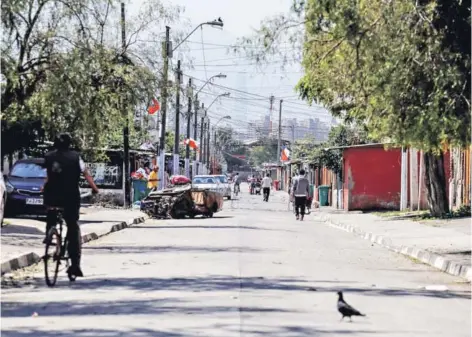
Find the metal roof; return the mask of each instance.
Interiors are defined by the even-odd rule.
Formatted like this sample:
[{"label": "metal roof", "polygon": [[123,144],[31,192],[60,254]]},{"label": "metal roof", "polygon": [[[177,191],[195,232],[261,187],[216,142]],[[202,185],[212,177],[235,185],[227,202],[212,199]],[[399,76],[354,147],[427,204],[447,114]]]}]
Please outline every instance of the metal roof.
[{"label": "metal roof", "polygon": [[323,149],[323,150],[342,149],[348,148],[367,147],[376,147],[380,146],[396,144],[394,143],[369,143],[367,144],[361,144],[345,146],[341,146],[329,147]]}]

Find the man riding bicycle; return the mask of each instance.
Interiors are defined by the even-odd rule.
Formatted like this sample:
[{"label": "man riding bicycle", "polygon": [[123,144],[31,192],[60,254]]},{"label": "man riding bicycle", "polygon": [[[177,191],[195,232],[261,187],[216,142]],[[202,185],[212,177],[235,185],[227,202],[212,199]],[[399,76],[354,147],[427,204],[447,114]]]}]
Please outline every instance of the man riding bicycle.
[{"label": "man riding bicycle", "polygon": [[82,173],[95,194],[99,191],[87,170],[84,162],[78,153],[70,149],[72,140],[69,134],[61,134],[55,139],[54,146],[55,149],[45,155],[45,167],[47,171],[47,177],[44,189],[44,202],[48,209],[47,218],[46,237],[50,228],[53,228],[57,222],[57,208],[63,209],[63,216],[68,228],[67,232],[68,246],[68,251],[71,263],[67,273],[78,277],[84,277],[80,267],[81,249],[81,231],[78,223],[80,207],[80,191],[79,187],[80,175]]},{"label": "man riding bicycle", "polygon": [[240,191],[240,185],[241,181],[239,176],[239,172],[238,174],[237,172],[233,178],[234,186],[234,192],[236,192],[236,188],[239,193]]}]

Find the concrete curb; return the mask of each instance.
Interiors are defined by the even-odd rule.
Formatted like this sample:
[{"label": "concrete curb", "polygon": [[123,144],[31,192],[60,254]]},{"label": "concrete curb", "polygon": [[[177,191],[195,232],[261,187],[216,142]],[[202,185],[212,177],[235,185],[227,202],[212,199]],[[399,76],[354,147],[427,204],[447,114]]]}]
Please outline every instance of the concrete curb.
[{"label": "concrete curb", "polygon": [[329,216],[312,213],[318,218],[332,227],[351,233],[364,239],[370,241],[397,253],[419,260],[423,263],[431,266],[451,275],[460,277],[472,282],[472,269],[468,266],[457,263],[448,259],[441,255],[429,252],[425,250],[410,246],[400,245],[395,245],[389,237],[375,234],[370,232],[364,232],[359,227],[342,223],[337,221],[332,220]]},{"label": "concrete curb", "polygon": [[[24,254],[18,257],[13,258],[8,261],[1,263],[1,275],[20,269],[28,267],[37,263],[42,259],[38,254],[34,252],[29,252],[31,253]],[[110,230],[100,234],[93,232],[82,235],[82,243],[85,243],[96,240],[102,237],[107,235],[124,229],[130,227],[135,224],[143,223],[147,218],[143,216],[130,219],[130,220],[121,222],[111,226]]]}]

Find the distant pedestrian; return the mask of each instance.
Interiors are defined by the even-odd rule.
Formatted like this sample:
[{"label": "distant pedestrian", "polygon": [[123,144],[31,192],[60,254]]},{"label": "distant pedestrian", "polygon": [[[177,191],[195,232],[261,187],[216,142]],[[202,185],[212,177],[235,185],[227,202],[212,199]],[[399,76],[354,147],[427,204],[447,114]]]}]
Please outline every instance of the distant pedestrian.
[{"label": "distant pedestrian", "polygon": [[309,182],[305,175],[305,170],[301,168],[300,174],[297,178],[293,180],[293,194],[295,199],[295,203],[296,219],[303,221],[305,213],[305,209],[307,201],[307,197],[309,194]]},{"label": "distant pedestrian", "polygon": [[262,179],[262,183],[263,195],[263,201],[269,202],[268,201],[272,184],[272,178],[271,180],[270,175],[269,173]]},{"label": "distant pedestrian", "polygon": [[159,167],[156,165],[154,165],[153,169],[150,173],[148,177],[148,189],[153,190],[157,189],[158,185],[159,178],[158,177],[158,173]]}]

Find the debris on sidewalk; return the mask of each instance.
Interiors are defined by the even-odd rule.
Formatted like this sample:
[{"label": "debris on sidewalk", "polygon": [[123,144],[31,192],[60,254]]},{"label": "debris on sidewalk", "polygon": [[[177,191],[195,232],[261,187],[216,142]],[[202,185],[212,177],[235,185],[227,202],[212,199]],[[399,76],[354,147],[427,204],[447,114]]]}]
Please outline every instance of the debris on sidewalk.
[{"label": "debris on sidewalk", "polygon": [[141,203],[141,210],[151,217],[162,219],[171,219],[193,218],[198,215],[206,217],[212,217],[214,213],[222,208],[223,200],[219,193],[208,190],[195,189],[190,185],[176,186],[160,191],[152,191]]}]

